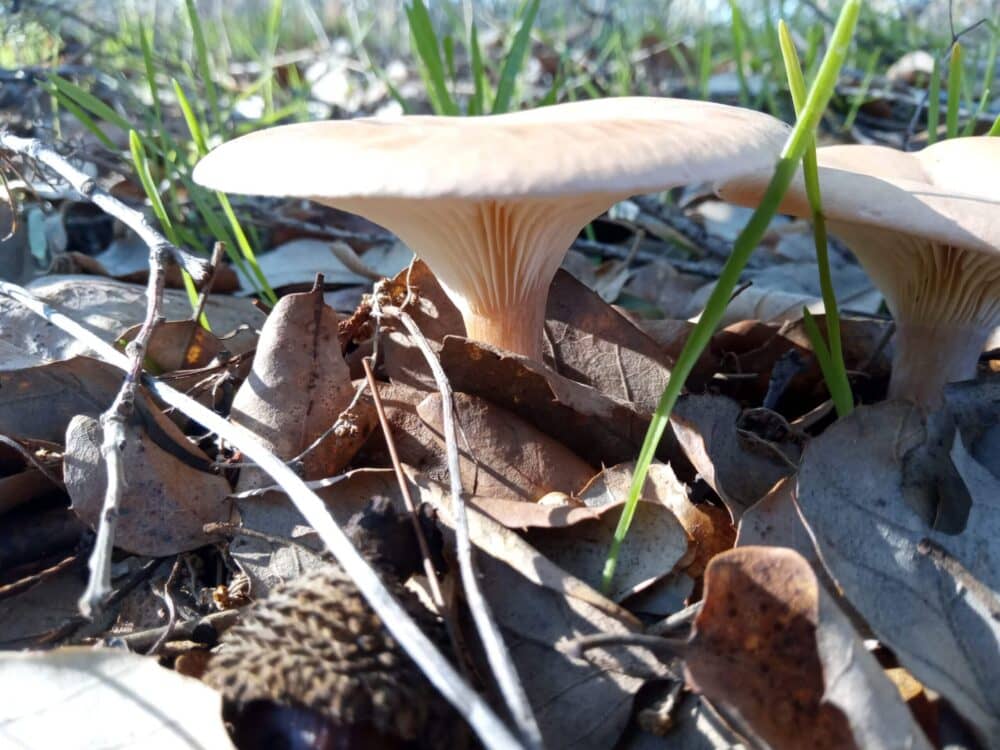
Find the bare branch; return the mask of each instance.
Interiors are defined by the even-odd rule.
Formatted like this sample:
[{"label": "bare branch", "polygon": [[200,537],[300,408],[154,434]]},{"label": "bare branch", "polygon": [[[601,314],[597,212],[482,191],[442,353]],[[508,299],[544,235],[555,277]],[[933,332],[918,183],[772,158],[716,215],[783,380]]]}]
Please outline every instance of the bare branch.
[{"label": "bare branch", "polygon": [[175,246],[153,227],[142,213],[128,206],[100,187],[98,183],[38,139],[18,137],[0,129],[0,148],[15,152],[46,165],[64,179],[81,197],[92,202],[133,230],[150,249],[178,264],[188,272],[199,286],[205,281],[210,271],[209,263],[186,252]]}]

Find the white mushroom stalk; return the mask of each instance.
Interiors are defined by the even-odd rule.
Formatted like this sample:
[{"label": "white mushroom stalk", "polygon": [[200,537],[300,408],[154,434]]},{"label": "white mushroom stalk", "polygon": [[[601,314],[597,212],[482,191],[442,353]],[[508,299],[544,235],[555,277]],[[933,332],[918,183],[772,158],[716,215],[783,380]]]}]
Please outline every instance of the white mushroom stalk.
[{"label": "white mushroom stalk", "polygon": [[[896,323],[895,352],[888,396],[910,400],[930,408],[939,405],[945,384],[976,377],[977,361],[992,330],[1000,324],[1000,184],[995,177],[1000,169],[1000,139],[975,137],[946,140],[912,155],[883,147],[856,145],[825,147],[817,151],[824,208],[830,230],[850,247],[882,293]],[[746,205],[755,205],[767,183],[763,174],[733,179],[717,189],[723,198]],[[804,185],[798,180],[789,191],[780,210],[798,216],[809,216]]]},{"label": "white mushroom stalk", "polygon": [[734,107],[694,101],[651,98],[622,98],[577,102],[516,113],[475,118],[409,117],[308,123],[275,128],[245,136],[216,149],[196,166],[195,181],[221,191],[263,195],[304,197],[364,216],[396,233],[431,268],[463,315],[467,336],[540,361],[547,288],[570,245],[583,227],[620,199],[693,182],[722,180],[772,166],[788,133],[785,125],[767,115]]}]

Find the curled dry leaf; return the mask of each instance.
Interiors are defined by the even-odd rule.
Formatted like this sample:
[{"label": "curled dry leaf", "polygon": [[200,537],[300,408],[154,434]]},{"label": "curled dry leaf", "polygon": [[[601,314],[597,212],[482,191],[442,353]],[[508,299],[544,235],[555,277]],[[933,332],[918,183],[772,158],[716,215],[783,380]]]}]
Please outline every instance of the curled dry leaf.
[{"label": "curled dry leaf", "polygon": [[741,413],[739,405],[726,397],[707,395],[689,395],[680,397],[671,418],[673,430],[681,447],[699,474],[719,496],[725,504],[734,521],[738,521],[744,511],[765,495],[777,481],[793,472],[799,446],[785,443],[778,444],[743,433],[737,428]]},{"label": "curled dry leaf", "polygon": [[777,750],[798,748],[931,749],[895,688],[842,613],[819,584],[808,562],[791,549],[744,547],[721,554],[710,563],[705,576],[705,598],[684,658],[687,682],[708,697],[719,710],[742,733],[763,745]]},{"label": "curled dry leaf", "polygon": [[[643,650],[635,648],[595,649],[583,660],[569,655],[571,644],[579,636],[597,633],[637,633],[642,629],[638,620],[580,580],[560,569],[516,534],[470,507],[468,511],[470,537],[479,551],[476,557],[483,592],[501,629],[541,729],[546,747],[597,749],[613,746],[629,722],[635,692],[646,680],[667,677],[666,667]],[[436,508],[443,523],[452,525],[448,496],[438,485],[424,483],[421,496]]]},{"label": "curled dry leaf", "polygon": [[806,449],[798,481],[798,503],[825,565],[847,598],[899,660],[921,682],[944,696],[976,729],[986,746],[1000,745],[1000,649],[1000,569],[996,541],[1000,536],[1000,480],[970,457],[960,437],[955,437],[950,460],[972,498],[967,521],[960,533],[946,534],[930,529],[908,498],[908,456],[941,436],[931,435],[917,408],[894,402],[859,409],[827,430]]},{"label": "curled dry leaf", "polygon": [[[351,401],[354,393],[348,368],[341,353],[336,312],[324,303],[322,290],[317,287],[309,292],[286,295],[275,306],[263,327],[251,372],[236,394],[231,413],[231,421],[251,431],[281,459],[290,460],[300,454],[331,427]],[[332,433],[307,453],[303,460],[303,477],[311,479],[333,475],[349,462],[353,455],[344,455],[336,435]],[[252,468],[242,470],[238,487],[241,491],[271,483],[261,471]]]},{"label": "curled dry leaf", "polygon": [[222,720],[222,696],[200,682],[159,666],[157,660],[120,651],[65,648],[47,652],[8,653],[0,655],[0,681],[18,689],[6,691],[0,706],[0,744],[10,747],[60,748],[139,747],[150,750],[173,750],[177,748],[233,748]]},{"label": "curled dry leaf", "polygon": [[[455,337],[446,337],[441,348],[441,361],[453,389],[481,397],[505,408],[557,440],[590,464],[617,463],[633,459],[641,446],[648,424],[648,416],[641,414],[631,405],[600,393],[594,389],[558,375],[544,365],[476,342]],[[676,453],[674,441],[665,436],[657,452],[658,457],[667,458]]]},{"label": "curled dry leaf", "polygon": [[[460,433],[460,461],[463,484],[471,494],[487,497],[535,501],[550,492],[574,493],[585,485],[593,474],[593,468],[561,444],[541,432],[514,414],[483,399],[458,392],[454,397],[456,418]],[[442,447],[444,443],[440,394],[432,393],[418,405],[417,412]]]},{"label": "curled dry leaf", "polygon": [[[197,548],[214,540],[202,529],[206,523],[228,521],[231,509],[229,484],[223,477],[208,471],[206,458],[192,447],[177,427],[164,416],[160,415],[151,421],[134,419],[125,425],[126,439],[122,450],[125,478],[115,537],[116,546],[140,555],[163,556]],[[107,483],[106,463],[102,454],[103,430],[99,420],[79,415],[72,419],[66,433],[66,451],[64,459],[64,479],[73,510],[83,521],[96,528],[101,515]]]}]

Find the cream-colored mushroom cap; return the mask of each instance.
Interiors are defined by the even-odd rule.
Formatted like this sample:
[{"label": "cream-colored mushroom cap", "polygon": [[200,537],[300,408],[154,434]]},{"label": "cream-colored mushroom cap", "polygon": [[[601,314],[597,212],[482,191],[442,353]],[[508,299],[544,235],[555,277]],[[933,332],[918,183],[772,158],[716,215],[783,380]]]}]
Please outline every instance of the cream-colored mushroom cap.
[{"label": "cream-colored mushroom cap", "polygon": [[619,199],[697,181],[717,181],[772,166],[786,138],[787,126],[764,114],[719,104],[658,98],[614,98],[570,103],[510,114],[464,118],[417,116],[316,122],[283,126],[250,134],[218,147],[198,164],[193,177],[199,183],[223,192],[308,198],[364,216],[394,232],[428,263],[462,312],[469,336],[539,359],[547,288],[565,253],[580,229]]},{"label": "cream-colored mushroom cap", "polygon": [[[897,322],[896,352],[890,394],[934,406],[945,383],[974,377],[977,359],[992,328],[1000,324],[1000,138],[972,137],[943,141],[916,153],[906,153],[884,147],[863,145],[828,146],[817,150],[823,206],[830,230],[848,244],[882,292]],[[757,206],[771,176],[763,171],[723,182],[716,190],[723,199],[744,205]],[[779,210],[799,217],[811,215],[804,184],[800,176],[789,190]]]}]

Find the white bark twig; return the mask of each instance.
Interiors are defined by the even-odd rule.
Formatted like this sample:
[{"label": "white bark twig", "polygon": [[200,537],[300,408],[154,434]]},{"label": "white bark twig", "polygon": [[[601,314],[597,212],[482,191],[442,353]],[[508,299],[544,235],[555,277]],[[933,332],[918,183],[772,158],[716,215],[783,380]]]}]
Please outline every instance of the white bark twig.
[{"label": "white bark twig", "polygon": [[0,149],[18,153],[50,168],[69,184],[81,197],[92,202],[127,226],[154,252],[167,257],[187,271],[199,286],[204,282],[210,271],[209,263],[176,247],[151,225],[143,213],[130,207],[100,187],[94,179],[80,170],[66,159],[37,139],[18,137],[0,128]]},{"label": "white bark twig", "polygon": [[[146,374],[143,382],[159,398],[224,439],[252,460],[278,483],[330,550],[392,634],[432,683],[466,720],[487,748],[505,749],[523,747],[478,693],[471,689],[386,589],[374,570],[355,548],[330,514],[322,500],[288,467],[247,430],[230,422],[193,399]],[[89,345],[105,361],[128,372],[132,364],[126,356],[67,316],[53,309],[18,285],[0,281],[0,293],[16,300],[57,327]]]},{"label": "white bark twig", "polygon": [[542,748],[541,733],[526,694],[488,603],[480,588],[473,558],[460,471],[457,434],[453,410],[453,393],[440,362],[417,325],[407,313],[398,307],[380,305],[380,285],[376,285],[372,305],[372,314],[377,319],[381,316],[395,317],[406,329],[429,366],[442,399],[442,418],[450,483],[451,505],[455,529],[456,549],[462,583],[471,613],[490,665],[509,710],[520,730],[523,740],[532,748]]}]

